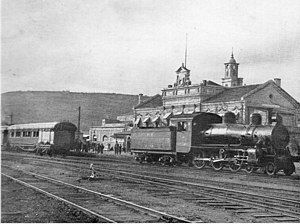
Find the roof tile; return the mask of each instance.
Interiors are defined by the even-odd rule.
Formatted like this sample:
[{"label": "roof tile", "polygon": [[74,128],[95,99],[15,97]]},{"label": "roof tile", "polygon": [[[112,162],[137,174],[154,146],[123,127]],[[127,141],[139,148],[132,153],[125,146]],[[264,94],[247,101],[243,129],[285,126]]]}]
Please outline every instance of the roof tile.
[{"label": "roof tile", "polygon": [[242,97],[249,92],[253,90],[259,86],[259,84],[255,84],[257,85],[251,85],[235,87],[232,87],[224,89],[225,90],[203,101],[203,103],[225,102],[232,101],[236,101],[241,100]]}]

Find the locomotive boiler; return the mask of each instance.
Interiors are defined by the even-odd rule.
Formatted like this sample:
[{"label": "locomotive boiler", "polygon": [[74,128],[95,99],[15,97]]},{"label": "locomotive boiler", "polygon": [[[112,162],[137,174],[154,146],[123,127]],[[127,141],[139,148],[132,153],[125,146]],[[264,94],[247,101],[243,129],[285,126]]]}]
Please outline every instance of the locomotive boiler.
[{"label": "locomotive boiler", "polygon": [[295,170],[294,164],[292,162],[289,152],[286,148],[289,142],[289,135],[288,130],[281,124],[281,120],[278,114],[276,123],[272,125],[261,125],[261,116],[258,114],[253,114],[251,118],[251,125],[236,124],[234,114],[230,113],[226,113],[222,124],[211,124],[199,134],[200,142],[199,157],[196,163],[200,169],[204,167],[209,160],[212,166],[215,170],[221,170],[226,164],[232,171],[236,171],[243,167],[249,172],[262,167],[269,175],[273,175],[280,170],[284,171],[286,175],[292,174]]},{"label": "locomotive boiler", "polygon": [[248,173],[261,168],[269,175],[273,175],[282,169],[286,175],[290,175],[296,170],[289,152],[286,148],[289,142],[289,134],[287,129],[281,124],[279,115],[273,125],[262,125],[260,114],[252,114],[250,125],[236,124],[235,114],[229,112],[225,114],[224,118],[212,113],[200,113],[189,115],[178,115],[171,117],[170,121],[171,127],[144,128],[133,129],[131,136],[132,142],[132,150],[136,155],[136,159],[140,161],[171,163],[187,163],[200,169],[207,165],[211,166],[216,170],[220,170],[227,166],[231,171],[237,171],[243,167]]}]

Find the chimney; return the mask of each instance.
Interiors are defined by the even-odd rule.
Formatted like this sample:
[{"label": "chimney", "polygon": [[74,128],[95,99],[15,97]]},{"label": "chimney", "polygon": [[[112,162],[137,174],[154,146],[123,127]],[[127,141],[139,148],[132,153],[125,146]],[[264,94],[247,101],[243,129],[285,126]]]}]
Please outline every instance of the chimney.
[{"label": "chimney", "polygon": [[141,92],[138,96],[138,104],[142,103],[141,102],[141,99],[143,95]]},{"label": "chimney", "polygon": [[275,84],[279,86],[280,88],[281,86],[281,79],[279,78],[274,78],[274,80]]},{"label": "chimney", "polygon": [[203,80],[203,85],[206,86],[207,84],[207,80]]}]

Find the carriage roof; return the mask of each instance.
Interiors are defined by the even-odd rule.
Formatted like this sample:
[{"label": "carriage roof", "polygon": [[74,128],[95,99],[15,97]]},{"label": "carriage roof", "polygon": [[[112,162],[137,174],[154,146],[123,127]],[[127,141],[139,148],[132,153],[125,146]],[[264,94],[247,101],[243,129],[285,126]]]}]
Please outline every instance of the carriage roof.
[{"label": "carriage roof", "polygon": [[12,125],[7,128],[8,130],[12,130],[27,129],[50,129],[54,128],[55,125],[59,123],[60,122],[48,122],[44,123],[32,123],[22,124],[18,124]]}]

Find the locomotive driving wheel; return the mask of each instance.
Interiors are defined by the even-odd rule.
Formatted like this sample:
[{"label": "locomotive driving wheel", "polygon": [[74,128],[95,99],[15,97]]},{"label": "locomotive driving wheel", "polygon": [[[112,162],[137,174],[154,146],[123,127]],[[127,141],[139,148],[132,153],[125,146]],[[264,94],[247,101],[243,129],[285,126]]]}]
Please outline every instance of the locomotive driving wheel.
[{"label": "locomotive driving wheel", "polygon": [[266,166],[265,165],[265,170],[268,175],[270,176],[274,176],[277,172],[277,168],[274,162],[268,162]]},{"label": "locomotive driving wheel", "polygon": [[290,164],[286,164],[286,166],[283,170],[285,175],[288,176],[290,176],[295,171],[295,167],[294,163],[290,162]]},{"label": "locomotive driving wheel", "polygon": [[215,162],[212,160],[211,165],[212,166],[214,170],[219,171],[223,169],[224,165],[223,161],[219,161]]},{"label": "locomotive driving wheel", "polygon": [[194,155],[193,160],[192,162],[195,167],[199,169],[201,169],[206,165],[206,161],[202,160],[204,159],[204,153],[205,152],[202,151],[198,152],[198,153]]},{"label": "locomotive driving wheel", "polygon": [[234,161],[229,162],[229,168],[232,172],[236,172],[240,170],[242,166],[242,162],[237,160],[232,160]]},{"label": "locomotive driving wheel", "polygon": [[248,165],[245,167],[245,171],[248,173],[252,173],[254,171],[254,167],[250,165]]}]

